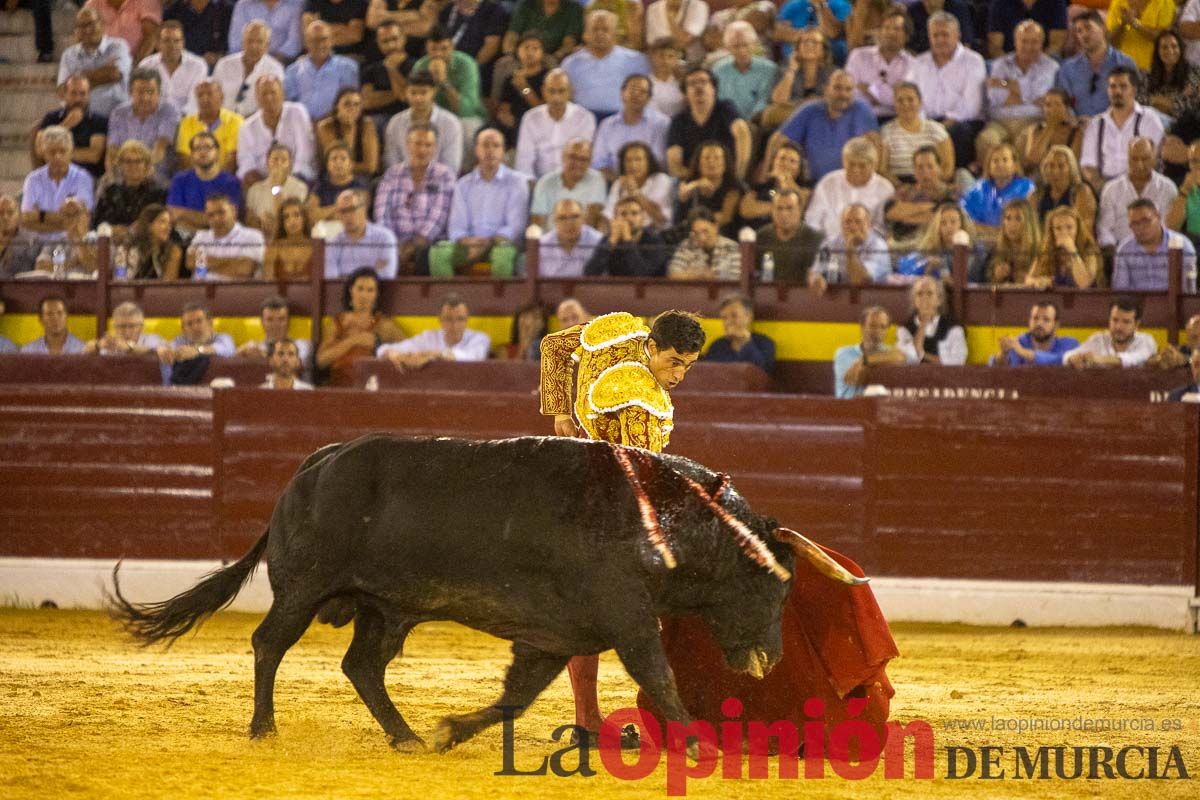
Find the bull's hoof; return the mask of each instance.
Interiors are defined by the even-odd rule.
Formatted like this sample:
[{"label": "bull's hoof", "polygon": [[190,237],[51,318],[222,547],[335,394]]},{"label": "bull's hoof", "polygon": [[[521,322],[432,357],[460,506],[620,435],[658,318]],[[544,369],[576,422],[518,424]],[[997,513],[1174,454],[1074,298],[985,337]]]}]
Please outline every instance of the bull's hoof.
[{"label": "bull's hoof", "polygon": [[391,742],[391,747],[400,753],[409,754],[423,754],[428,752],[428,748],[425,742],[420,738],[415,736],[410,738],[394,738]]},{"label": "bull's hoof", "polygon": [[435,733],[433,741],[433,750],[440,754],[448,753],[459,741],[457,737],[453,721],[449,718],[445,718],[439,724]]}]

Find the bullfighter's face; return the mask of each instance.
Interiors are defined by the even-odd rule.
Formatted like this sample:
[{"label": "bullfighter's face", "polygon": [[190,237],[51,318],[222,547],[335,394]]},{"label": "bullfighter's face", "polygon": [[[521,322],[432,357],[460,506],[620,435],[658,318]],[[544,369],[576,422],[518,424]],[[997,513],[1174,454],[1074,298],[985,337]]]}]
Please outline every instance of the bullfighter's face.
[{"label": "bullfighter's face", "polygon": [[659,384],[669,391],[679,384],[699,357],[699,352],[682,354],[677,352],[674,348],[660,349],[651,338],[647,343],[647,350],[649,354],[649,368]]}]

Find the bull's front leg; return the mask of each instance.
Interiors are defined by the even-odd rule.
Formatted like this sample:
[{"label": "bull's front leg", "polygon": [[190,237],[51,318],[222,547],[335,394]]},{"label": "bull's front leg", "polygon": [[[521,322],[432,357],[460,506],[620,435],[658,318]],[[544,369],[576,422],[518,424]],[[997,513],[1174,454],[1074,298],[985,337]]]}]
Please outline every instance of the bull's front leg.
[{"label": "bull's front leg", "polygon": [[681,700],[656,624],[634,639],[618,643],[615,649],[627,672],[650,697],[658,708],[666,717],[665,721],[677,721],[686,726],[691,720]]}]

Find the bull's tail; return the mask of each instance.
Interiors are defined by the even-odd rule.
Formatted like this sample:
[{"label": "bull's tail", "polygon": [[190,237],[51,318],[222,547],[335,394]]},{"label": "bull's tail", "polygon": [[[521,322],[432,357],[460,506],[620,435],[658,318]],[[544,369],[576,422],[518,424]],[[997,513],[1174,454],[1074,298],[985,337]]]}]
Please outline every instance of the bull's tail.
[{"label": "bull's tail", "polygon": [[105,592],[105,604],[111,616],[143,646],[166,640],[169,645],[181,636],[201,624],[210,616],[230,604],[254,571],[266,547],[269,534],[269,529],[260,538],[248,553],[235,563],[208,574],[193,587],[166,601],[154,603],[136,604],[129,601],[121,593],[118,576],[120,562],[114,567],[112,596]]}]

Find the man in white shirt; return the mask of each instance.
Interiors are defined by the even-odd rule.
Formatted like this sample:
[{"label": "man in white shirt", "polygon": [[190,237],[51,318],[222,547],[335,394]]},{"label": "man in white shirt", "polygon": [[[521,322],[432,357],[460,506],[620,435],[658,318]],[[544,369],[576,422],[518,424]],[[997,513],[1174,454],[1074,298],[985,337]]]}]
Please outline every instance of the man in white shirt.
[{"label": "man in white shirt", "polygon": [[584,223],[584,210],[579,202],[570,198],[561,200],[554,206],[553,217],[554,229],[541,237],[539,244],[539,255],[538,274],[543,277],[583,277],[585,267],[595,253],[603,238],[602,234],[594,228]]},{"label": "man in white shirt", "polygon": [[1166,217],[1178,190],[1173,181],[1153,169],[1155,158],[1154,144],[1142,136],[1130,141],[1127,151],[1128,172],[1115,178],[1105,185],[1100,197],[1097,237],[1099,245],[1114,247],[1131,234],[1128,219],[1127,209],[1134,200],[1144,198],[1151,201],[1161,217]]},{"label": "man in white shirt", "polygon": [[931,49],[916,58],[907,79],[919,86],[926,116],[942,123],[950,134],[954,145],[957,167],[968,167],[975,159],[975,138],[983,127],[983,95],[987,76],[985,62],[979,54],[961,46],[959,21],[951,14],[941,10],[930,16],[927,26]]},{"label": "man in white shirt", "polygon": [[869,212],[862,204],[851,203],[842,210],[840,217],[840,231],[822,247],[817,260],[809,271],[808,284],[815,293],[823,294],[831,284],[859,285],[884,282],[892,271],[889,251],[886,243],[879,234],[871,229]]},{"label": "man in white shirt", "polygon": [[435,104],[436,84],[429,71],[422,70],[411,75],[405,87],[405,93],[409,108],[393,116],[386,126],[384,141],[384,163],[387,168],[408,161],[405,149],[409,130],[416,124],[427,124],[436,129],[437,149],[435,160],[449,168],[456,177],[461,171],[463,159],[463,125],[458,116]]},{"label": "man in white shirt", "polygon": [[196,108],[194,93],[195,85],[208,76],[208,66],[203,58],[184,50],[184,34],[182,24],[176,20],[166,20],[158,32],[158,51],[143,59],[138,66],[157,70],[162,79],[162,96],[185,114],[193,113]]},{"label": "man in white shirt", "polygon": [[861,204],[867,211],[872,225],[879,230],[883,229],[883,217],[885,204],[895,193],[893,185],[874,171],[878,160],[878,149],[868,138],[859,136],[843,145],[842,154],[843,169],[831,172],[821,179],[814,190],[805,215],[805,221],[808,226],[822,232],[830,240],[842,234],[842,211],[851,204]]},{"label": "man in white shirt", "polygon": [[542,89],[544,104],[528,111],[522,116],[517,141],[515,169],[536,179],[558,168],[562,162],[562,150],[568,141],[578,138],[592,141],[596,128],[595,118],[590,111],[571,101],[572,90],[569,77],[562,69],[554,69],[546,76]]},{"label": "man in white shirt", "polygon": [[992,62],[991,76],[987,81],[988,116],[991,121],[981,136],[978,146],[981,164],[984,160],[984,154],[1003,141],[1016,141],[1025,128],[1043,118],[1041,100],[1053,86],[1059,69],[1058,63],[1043,52],[1044,30],[1035,20],[1027,19],[1019,24],[1014,32],[1015,51]]},{"label": "man in white shirt", "polygon": [[249,117],[238,131],[238,176],[246,187],[264,179],[267,174],[266,160],[271,145],[276,142],[288,145],[293,155],[293,174],[310,181],[316,177],[314,128],[310,117],[303,104],[285,101],[282,79],[274,75],[263,75],[257,81],[255,88],[259,110]]},{"label": "man in white shirt", "polygon": [[1100,193],[1105,182],[1124,174],[1127,168],[1127,154],[1130,141],[1137,137],[1144,137],[1152,143],[1156,150],[1164,135],[1161,118],[1157,111],[1145,107],[1135,101],[1138,77],[1136,70],[1119,66],[1109,72],[1108,85],[1109,108],[1104,113],[1092,118],[1084,133],[1080,165],[1083,176]]},{"label": "man in white shirt", "polygon": [[84,353],[98,353],[102,355],[138,355],[155,352],[166,343],[159,335],[144,332],[144,313],[138,305],[129,300],[120,304],[113,309],[111,317],[112,332],[86,343]]},{"label": "man in white shirt", "polygon": [[313,385],[297,378],[302,368],[302,362],[296,342],[287,338],[283,338],[270,342],[268,360],[272,371],[260,388],[290,390],[313,390]]},{"label": "man in white shirt", "polygon": [[450,293],[443,298],[439,315],[440,328],[428,330],[403,341],[382,345],[376,352],[377,358],[386,358],[401,370],[419,368],[435,360],[462,361],[466,362],[487,360],[491,345],[490,339],[486,333],[468,329],[469,308],[457,293]]},{"label": "man in white shirt", "polygon": [[272,345],[286,340],[292,343],[297,352],[301,368],[300,373],[306,374],[312,351],[311,342],[306,338],[293,339],[289,337],[290,312],[286,298],[274,294],[264,299],[260,307],[260,321],[263,331],[263,339],[244,342],[237,350],[237,356],[259,360],[270,359]]},{"label": "man in white shirt", "polygon": [[891,117],[895,116],[894,97],[894,87],[905,80],[915,61],[915,57],[904,49],[908,36],[908,21],[906,12],[901,7],[894,7],[885,13],[879,30],[877,45],[858,47],[850,52],[844,69],[852,78],[857,90],[857,97],[868,103],[874,113],[879,117]]},{"label": "man in white shirt", "polygon": [[1079,347],[1064,354],[1063,365],[1080,369],[1093,368],[1135,367],[1143,364],[1156,353],[1157,348],[1154,339],[1148,334],[1138,331],[1142,309],[1137,301],[1129,297],[1117,297],[1111,302],[1108,331],[1094,333]]},{"label": "man in white shirt", "polygon": [[90,108],[92,113],[107,117],[117,106],[129,100],[127,85],[132,65],[132,59],[127,43],[119,37],[106,35],[99,13],[93,7],[83,7],[77,13],[75,19],[75,34],[77,42],[64,50],[60,60],[57,83],[61,88],[72,75],[83,74],[88,78],[91,87]]},{"label": "man in white shirt", "polygon": [[335,202],[336,214],[344,229],[327,243],[325,258],[325,277],[330,279],[345,278],[361,267],[368,266],[374,269],[380,279],[393,279],[397,273],[397,241],[391,230],[380,224],[367,222],[367,203],[365,193],[352,189],[340,193]]},{"label": "man in white shirt", "polygon": [[270,27],[260,19],[247,24],[242,33],[242,51],[224,56],[214,66],[212,76],[222,87],[225,106],[247,118],[258,110],[256,87],[259,78],[268,75],[276,77],[282,82],[284,75],[283,65],[269,53],[271,33]]},{"label": "man in white shirt", "polygon": [[197,259],[203,249],[209,280],[253,278],[261,269],[264,257],[265,243],[263,235],[259,230],[245,227],[236,221],[236,210],[230,198],[223,194],[211,194],[205,201],[205,216],[209,227],[196,233],[188,249],[186,266],[194,272]]}]

